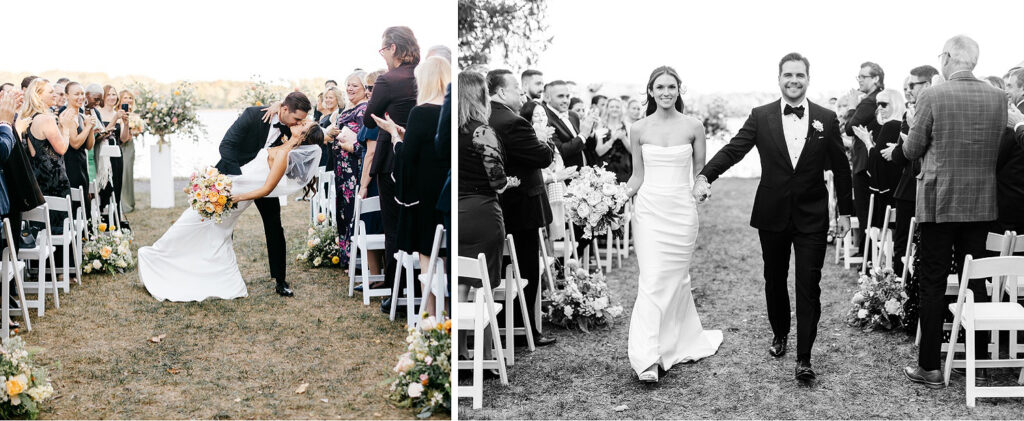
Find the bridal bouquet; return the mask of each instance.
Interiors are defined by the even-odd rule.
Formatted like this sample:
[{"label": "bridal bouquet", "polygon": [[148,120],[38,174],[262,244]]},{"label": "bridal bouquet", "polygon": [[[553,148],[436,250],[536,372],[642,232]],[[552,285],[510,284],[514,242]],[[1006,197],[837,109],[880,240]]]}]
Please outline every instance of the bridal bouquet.
[{"label": "bridal bouquet", "polygon": [[306,262],[314,267],[327,266],[339,266],[341,263],[341,257],[340,241],[336,228],[328,222],[326,216],[322,213],[317,215],[317,220],[308,230],[307,242],[303,251],[297,256],[297,260]]},{"label": "bridal bouquet", "polygon": [[83,245],[83,273],[105,272],[110,274],[123,273],[135,264],[130,247],[133,237],[131,231],[127,229],[108,228],[107,224],[98,224],[99,234],[90,238]]},{"label": "bridal bouquet", "polygon": [[888,268],[859,277],[859,291],[855,293],[851,300],[853,305],[848,320],[851,326],[861,327],[866,331],[872,331],[876,329],[890,330],[901,325],[904,316],[903,303],[907,298],[902,283],[891,268]]},{"label": "bridal bouquet", "polygon": [[36,419],[40,413],[39,404],[48,399],[54,394],[54,390],[49,380],[45,369],[35,366],[32,360],[32,355],[25,347],[22,337],[5,338],[0,349],[0,379],[3,383],[0,389],[0,419]]},{"label": "bridal bouquet", "polygon": [[545,315],[550,322],[567,328],[578,327],[585,332],[589,332],[590,327],[607,325],[613,318],[620,316],[623,310],[621,306],[612,305],[606,282],[601,274],[588,274],[579,264],[576,260],[570,260],[566,263],[568,268],[566,279],[557,286],[555,291],[551,296],[551,305]]},{"label": "bridal bouquet", "polygon": [[425,314],[418,326],[408,328],[409,334],[406,339],[408,345],[407,352],[399,356],[398,362],[393,370],[398,376],[392,381],[390,399],[401,407],[414,408],[420,411],[418,418],[427,418],[438,412],[450,413],[451,405],[451,319],[443,319],[439,321]]},{"label": "bridal bouquet", "polygon": [[190,185],[185,190],[191,207],[198,212],[202,219],[212,219],[219,223],[228,215],[235,204],[231,198],[232,180],[213,167],[207,167],[203,173],[194,172],[190,179]]},{"label": "bridal bouquet", "polygon": [[566,210],[573,223],[584,227],[584,238],[589,239],[596,235],[606,234],[609,229],[616,231],[623,226],[623,209],[628,199],[624,185],[616,183],[616,175],[602,168],[590,167],[583,167],[579,172],[577,177],[570,182],[564,196]]}]

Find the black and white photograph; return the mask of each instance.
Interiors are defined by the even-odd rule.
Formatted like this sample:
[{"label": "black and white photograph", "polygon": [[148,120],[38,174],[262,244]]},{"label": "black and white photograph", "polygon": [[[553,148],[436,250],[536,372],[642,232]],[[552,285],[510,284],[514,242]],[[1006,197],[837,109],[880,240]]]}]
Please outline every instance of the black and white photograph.
[{"label": "black and white photograph", "polygon": [[1019,3],[1008,1],[771,1],[675,2],[661,1],[459,0],[457,68],[457,227],[456,350],[458,419],[1018,419],[1024,410],[1024,165],[1024,57],[1017,34]]}]

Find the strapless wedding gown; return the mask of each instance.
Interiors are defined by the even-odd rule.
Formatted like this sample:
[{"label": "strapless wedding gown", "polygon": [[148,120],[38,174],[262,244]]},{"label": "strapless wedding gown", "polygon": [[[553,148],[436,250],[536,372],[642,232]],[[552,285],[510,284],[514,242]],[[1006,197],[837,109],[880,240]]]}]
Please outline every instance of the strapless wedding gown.
[{"label": "strapless wedding gown", "polygon": [[692,145],[664,146],[643,144],[644,182],[636,196],[633,223],[634,240],[639,269],[638,294],[631,316],[628,344],[628,352],[631,365],[638,375],[656,363],[666,370],[678,363],[698,360],[715,354],[723,340],[722,330],[704,330],[693,300],[689,269],[698,234],[699,223],[695,202],[691,195],[692,159]]},{"label": "strapless wedding gown", "polygon": [[[189,301],[202,301],[208,298],[231,299],[247,296],[247,288],[241,275],[233,248],[232,233],[238,218],[253,202],[244,200],[220,224],[212,220],[204,220],[189,206],[156,243],[150,246],[140,248],[138,252],[139,276],[146,289],[156,299],[182,302]],[[264,185],[269,174],[269,165],[267,159],[267,149],[262,149],[253,160],[241,167],[241,175],[231,177],[233,181],[232,194],[239,194],[256,190]],[[296,192],[305,185],[283,176],[269,197],[286,195]]]}]

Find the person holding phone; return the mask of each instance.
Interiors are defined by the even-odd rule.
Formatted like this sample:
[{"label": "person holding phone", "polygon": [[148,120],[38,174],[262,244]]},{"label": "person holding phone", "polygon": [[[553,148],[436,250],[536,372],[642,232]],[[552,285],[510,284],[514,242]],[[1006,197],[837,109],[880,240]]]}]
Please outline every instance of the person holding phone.
[{"label": "person holding phone", "polygon": [[130,90],[126,89],[120,92],[120,109],[126,113],[128,122],[126,131],[129,132],[129,136],[121,145],[121,152],[123,164],[121,195],[120,203],[122,212],[127,213],[133,212],[135,207],[134,185],[135,144],[134,139],[142,134],[142,130],[141,119],[133,113],[135,105],[134,103],[135,99],[134,95]]},{"label": "person holding phone", "polygon": [[[104,129],[97,135],[95,156],[99,189],[100,206],[101,210],[112,201],[116,204],[120,204],[123,176],[123,159],[119,145],[131,139],[131,134],[128,128],[128,118],[129,114],[119,107],[120,103],[120,98],[117,90],[112,85],[106,85],[103,89],[102,101],[94,111]],[[123,221],[123,212],[120,217]]]}]

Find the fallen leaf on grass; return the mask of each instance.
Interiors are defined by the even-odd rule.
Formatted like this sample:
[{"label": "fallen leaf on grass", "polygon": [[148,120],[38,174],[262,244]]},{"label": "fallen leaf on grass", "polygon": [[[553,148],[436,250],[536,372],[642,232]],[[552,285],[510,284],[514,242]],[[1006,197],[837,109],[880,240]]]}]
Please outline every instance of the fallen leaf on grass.
[{"label": "fallen leaf on grass", "polygon": [[149,338],[149,342],[154,343],[160,343],[166,336],[166,334],[162,334],[157,336]]},{"label": "fallen leaf on grass", "polygon": [[326,398],[322,398],[324,399],[320,399],[321,402],[328,403],[328,399]]},{"label": "fallen leaf on grass", "polygon": [[621,412],[627,410],[629,406],[625,405],[620,405],[613,408],[613,410],[617,412]]},{"label": "fallen leaf on grass", "polygon": [[180,370],[175,368],[168,368],[167,371],[170,374],[175,374],[175,375],[180,373]]},{"label": "fallen leaf on grass", "polygon": [[241,398],[237,398],[233,400],[235,401],[233,402],[237,402],[235,403],[241,402]]},{"label": "fallen leaf on grass", "polygon": [[309,385],[308,383],[304,383],[300,385],[295,391],[296,394],[301,394],[305,393]]}]

